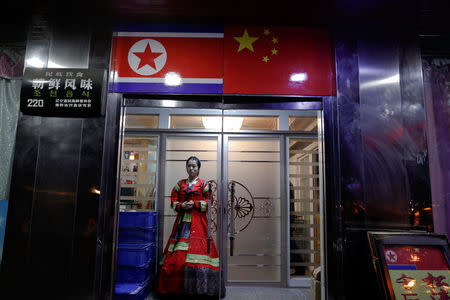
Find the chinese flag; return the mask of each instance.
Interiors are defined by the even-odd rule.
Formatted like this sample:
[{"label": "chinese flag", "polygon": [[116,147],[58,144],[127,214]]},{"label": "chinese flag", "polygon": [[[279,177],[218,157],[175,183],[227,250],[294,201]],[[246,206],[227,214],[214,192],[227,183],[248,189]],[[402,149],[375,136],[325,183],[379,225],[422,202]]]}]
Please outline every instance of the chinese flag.
[{"label": "chinese flag", "polygon": [[327,30],[296,27],[226,26],[224,40],[224,94],[260,94],[283,95],[332,95],[332,89],[333,75],[331,65],[331,50],[329,36]]}]

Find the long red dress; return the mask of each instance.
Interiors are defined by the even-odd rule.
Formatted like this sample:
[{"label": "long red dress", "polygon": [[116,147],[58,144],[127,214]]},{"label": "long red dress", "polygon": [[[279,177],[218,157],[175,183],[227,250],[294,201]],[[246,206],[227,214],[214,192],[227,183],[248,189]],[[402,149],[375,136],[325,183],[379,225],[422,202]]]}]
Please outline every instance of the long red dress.
[{"label": "long red dress", "polygon": [[[225,294],[223,279],[220,275],[219,260],[218,254],[214,243],[211,238],[210,251],[209,255],[207,252],[207,218],[206,214],[209,203],[208,198],[208,184],[203,180],[197,178],[190,185],[187,179],[178,181],[172,190],[171,195],[171,207],[178,213],[170,236],[160,261],[161,269],[157,288],[157,292],[163,294],[181,294],[218,296],[221,289],[221,296]],[[181,204],[186,201],[191,201],[192,199],[194,203],[194,208],[188,212],[181,209]]]}]

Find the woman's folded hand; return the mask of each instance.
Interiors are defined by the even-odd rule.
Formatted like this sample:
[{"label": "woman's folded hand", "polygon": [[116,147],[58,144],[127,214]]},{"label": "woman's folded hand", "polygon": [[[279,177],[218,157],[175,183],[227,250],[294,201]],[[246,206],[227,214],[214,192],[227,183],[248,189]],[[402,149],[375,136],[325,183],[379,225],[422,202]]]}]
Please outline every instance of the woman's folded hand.
[{"label": "woman's folded hand", "polygon": [[188,201],[190,202],[183,202],[181,205],[182,209],[187,211],[191,210],[194,206],[194,202],[192,201]]}]

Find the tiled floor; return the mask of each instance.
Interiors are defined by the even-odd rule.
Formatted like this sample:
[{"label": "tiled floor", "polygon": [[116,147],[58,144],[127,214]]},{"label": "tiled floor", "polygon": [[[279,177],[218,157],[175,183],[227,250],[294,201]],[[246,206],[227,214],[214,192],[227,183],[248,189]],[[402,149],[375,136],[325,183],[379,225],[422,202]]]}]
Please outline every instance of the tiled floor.
[{"label": "tiled floor", "polygon": [[[230,286],[226,288],[226,297],[221,300],[310,300],[310,289],[292,288],[261,287],[246,287],[242,286],[238,287],[230,287]],[[156,300],[159,298],[155,298],[150,296],[145,300]]]},{"label": "tiled floor", "polygon": [[227,287],[227,294],[224,300],[270,300],[310,300],[310,293],[309,289],[287,288],[263,287]]}]

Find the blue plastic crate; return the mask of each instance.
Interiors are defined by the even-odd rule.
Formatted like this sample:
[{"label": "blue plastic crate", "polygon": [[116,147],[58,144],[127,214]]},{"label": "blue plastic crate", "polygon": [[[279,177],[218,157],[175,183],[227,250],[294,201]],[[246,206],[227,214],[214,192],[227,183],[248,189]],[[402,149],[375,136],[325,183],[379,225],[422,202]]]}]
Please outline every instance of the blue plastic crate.
[{"label": "blue plastic crate", "polygon": [[150,212],[144,211],[146,212],[120,212],[119,223],[119,227],[139,227],[144,228],[155,227],[157,222],[157,214],[158,213],[149,211]]},{"label": "blue plastic crate", "polygon": [[136,266],[141,266],[147,264],[151,260],[155,260],[156,249],[154,244],[149,243],[145,244],[118,244],[117,261],[118,265]]},{"label": "blue plastic crate", "polygon": [[151,243],[155,242],[156,234],[156,228],[154,227],[145,228],[137,227],[120,227],[119,230],[119,243],[125,243],[129,244],[134,243]]},{"label": "blue plastic crate", "polygon": [[148,281],[142,284],[136,283],[116,283],[115,288],[115,294],[114,299],[117,300],[144,300],[148,295],[150,290],[150,286]]},{"label": "blue plastic crate", "polygon": [[116,280],[117,283],[142,283],[151,280],[152,271],[153,267],[153,262],[152,258],[149,262],[144,265],[140,266],[117,265]]}]

